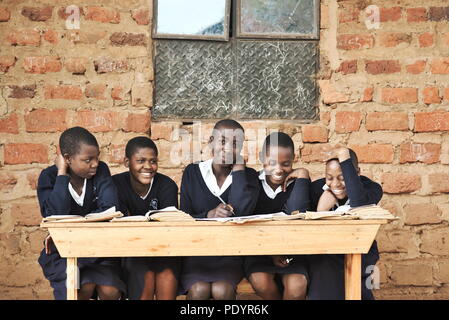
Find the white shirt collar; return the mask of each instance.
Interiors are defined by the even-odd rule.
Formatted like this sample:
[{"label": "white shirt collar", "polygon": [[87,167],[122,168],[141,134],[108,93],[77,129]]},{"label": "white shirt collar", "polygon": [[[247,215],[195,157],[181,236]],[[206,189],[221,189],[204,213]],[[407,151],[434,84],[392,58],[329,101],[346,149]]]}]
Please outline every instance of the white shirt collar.
[{"label": "white shirt collar", "polygon": [[232,174],[230,173],[226,178],[221,188],[218,185],[217,180],[214,174],[212,169],[212,165],[213,159],[210,159],[199,163],[199,168],[204,181],[205,181],[206,185],[211,192],[216,196],[221,196],[232,183]]},{"label": "white shirt collar", "polygon": [[147,193],[146,192],[145,196],[140,196],[139,194],[139,197],[143,200],[145,200],[149,194],[151,190],[154,179],[154,176],[153,179],[151,181],[150,186]]},{"label": "white shirt collar", "polygon": [[[279,187],[275,190],[272,189],[269,185],[266,180],[266,174],[264,170],[261,170],[259,175],[259,179],[260,181],[261,179],[263,188],[266,194],[270,199],[274,199],[279,193],[283,192],[282,189],[282,185],[278,186]],[[287,187],[288,186],[295,180],[291,180],[287,183]]]},{"label": "white shirt collar", "polygon": [[70,193],[75,202],[80,206],[83,206],[86,190],[87,179],[84,179],[84,183],[81,195],[80,195],[75,191],[70,182],[69,181],[68,188]]}]

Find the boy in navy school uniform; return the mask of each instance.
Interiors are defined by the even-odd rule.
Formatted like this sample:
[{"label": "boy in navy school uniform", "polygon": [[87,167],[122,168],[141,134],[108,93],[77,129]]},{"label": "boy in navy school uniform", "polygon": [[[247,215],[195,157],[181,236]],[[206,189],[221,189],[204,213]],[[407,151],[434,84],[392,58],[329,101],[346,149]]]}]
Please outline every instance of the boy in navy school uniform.
[{"label": "boy in navy school uniform", "polygon": [[[306,212],[310,204],[310,180],[308,170],[300,168],[293,171],[294,145],[292,140],[287,134],[280,132],[274,132],[266,137],[260,157],[263,164],[263,169],[259,175],[259,183],[260,189],[258,199],[254,214],[265,214],[283,211],[290,215],[292,211]],[[300,254],[290,258],[283,256],[249,256],[244,258],[244,265],[245,275],[258,295],[267,300],[277,300],[282,298],[286,300],[301,300],[306,298],[308,273],[306,260]],[[278,290],[283,287],[283,294]]]},{"label": "boy in navy school uniform", "polygon": [[[79,127],[74,127],[62,132],[59,141],[60,154],[58,154],[54,165],[42,170],[38,180],[37,193],[42,216],[46,217],[52,215],[79,215],[84,216],[89,213],[103,211],[118,204],[116,189],[113,183],[108,166],[103,162],[99,161],[99,146],[94,136],[86,129]],[[120,278],[120,267],[118,259],[94,258],[82,258],[77,260],[80,270],[80,287],[78,295],[79,299],[90,299],[95,292],[101,300],[118,299],[126,290],[125,284]],[[54,292],[55,299],[64,301],[67,297],[66,280],[66,259],[61,258],[51,238],[47,237],[45,247],[40,254],[39,261],[45,276],[49,280]]]},{"label": "boy in navy school uniform", "polygon": [[[146,137],[136,137],[128,141],[125,150],[125,157],[124,162],[129,171],[114,175],[113,180],[118,190],[120,211],[127,215],[144,215],[150,210],[162,209],[171,206],[178,207],[178,188],[175,182],[167,176],[157,172],[158,168],[158,150],[154,142]],[[180,258],[174,257],[132,257],[123,259],[123,267],[128,287],[128,297],[132,300],[140,299],[145,300],[171,300],[176,298],[178,280],[177,279],[180,269]]]},{"label": "boy in navy school uniform", "polygon": [[[213,158],[203,162],[187,165],[182,176],[180,206],[181,210],[196,218],[228,217],[232,215],[241,216],[253,213],[257,200],[259,189],[258,185],[257,172],[253,169],[246,167],[240,154],[243,146],[243,139],[244,131],[242,126],[234,120],[227,119],[218,121],[214,127],[213,133],[209,140]],[[228,257],[184,257],[181,278],[182,288],[188,292],[187,299],[204,300],[210,299],[223,300],[235,299],[235,291],[236,287],[243,277],[242,258],[238,256]]]},{"label": "boy in navy school uniform", "polygon": [[[312,182],[312,207],[318,211],[341,210],[365,205],[376,204],[381,200],[383,193],[382,188],[379,184],[360,174],[357,157],[354,151],[344,147],[339,147],[329,152],[329,159],[326,163],[326,177]],[[313,255],[309,256],[310,272],[309,299],[344,299],[345,295],[344,284],[344,255]],[[362,256],[362,299],[371,301],[374,297],[368,285],[370,273],[370,266],[374,266],[379,258],[376,240],[375,240],[368,253]]]}]

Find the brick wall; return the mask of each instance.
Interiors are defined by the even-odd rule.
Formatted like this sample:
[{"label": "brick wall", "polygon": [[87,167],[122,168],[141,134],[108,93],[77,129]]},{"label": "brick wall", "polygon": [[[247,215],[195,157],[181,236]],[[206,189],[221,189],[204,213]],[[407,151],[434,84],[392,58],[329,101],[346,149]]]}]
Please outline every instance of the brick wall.
[{"label": "brick wall", "polygon": [[[319,120],[308,124],[285,121],[242,121],[247,131],[277,129],[287,132],[293,137],[297,151],[297,166],[303,165],[311,171],[313,178],[321,177],[323,170],[323,152],[336,143],[348,144],[359,154],[362,173],[382,183],[385,193],[382,204],[401,219],[382,228],[377,238],[380,250],[381,289],[374,292],[378,299],[401,298],[420,299],[449,298],[449,248],[447,244],[449,208],[449,4],[444,0],[370,0],[321,0],[320,69],[318,79],[320,89]],[[150,133],[161,149],[160,171],[173,177],[179,183],[186,160],[180,164],[170,161],[172,131],[180,128],[192,132],[194,127],[180,121],[152,122],[151,115],[153,79],[151,24],[151,0],[69,1],[21,1],[3,0],[0,6],[0,299],[47,299],[52,297],[51,290],[36,261],[45,233],[39,229],[40,216],[35,192],[38,173],[53,162],[58,137],[61,131],[74,125],[81,125],[94,132],[101,146],[101,158],[108,163],[114,173],[122,171],[121,161],[125,142],[133,136]],[[67,30],[65,7],[73,4],[80,6],[81,22],[79,30]],[[379,28],[367,28],[365,7],[375,5],[379,13]],[[204,146],[213,121],[204,121],[202,127],[202,142]],[[249,136],[247,144],[255,145],[260,137]]]}]

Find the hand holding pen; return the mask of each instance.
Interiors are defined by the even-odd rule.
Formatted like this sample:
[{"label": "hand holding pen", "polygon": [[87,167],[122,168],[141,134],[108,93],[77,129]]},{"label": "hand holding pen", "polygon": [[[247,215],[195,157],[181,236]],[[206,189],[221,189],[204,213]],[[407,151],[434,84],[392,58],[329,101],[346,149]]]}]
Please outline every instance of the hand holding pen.
[{"label": "hand holding pen", "polygon": [[216,208],[209,211],[207,217],[212,218],[216,218],[229,217],[234,215],[234,211],[232,206],[231,205],[226,203],[220,196],[216,196],[222,203],[217,206]]}]

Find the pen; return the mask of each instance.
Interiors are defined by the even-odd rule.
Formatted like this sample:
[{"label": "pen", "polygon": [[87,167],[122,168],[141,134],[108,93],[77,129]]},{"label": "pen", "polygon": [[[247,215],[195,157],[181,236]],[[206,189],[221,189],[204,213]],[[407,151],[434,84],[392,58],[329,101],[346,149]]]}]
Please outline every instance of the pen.
[{"label": "pen", "polygon": [[234,215],[235,215],[233,211],[233,210],[232,206],[227,204],[220,196],[216,195],[219,200],[224,204],[232,209],[231,211],[233,216]]},{"label": "pen", "polygon": [[287,257],[286,262],[288,265],[292,260],[293,262],[293,258],[288,258]]}]

